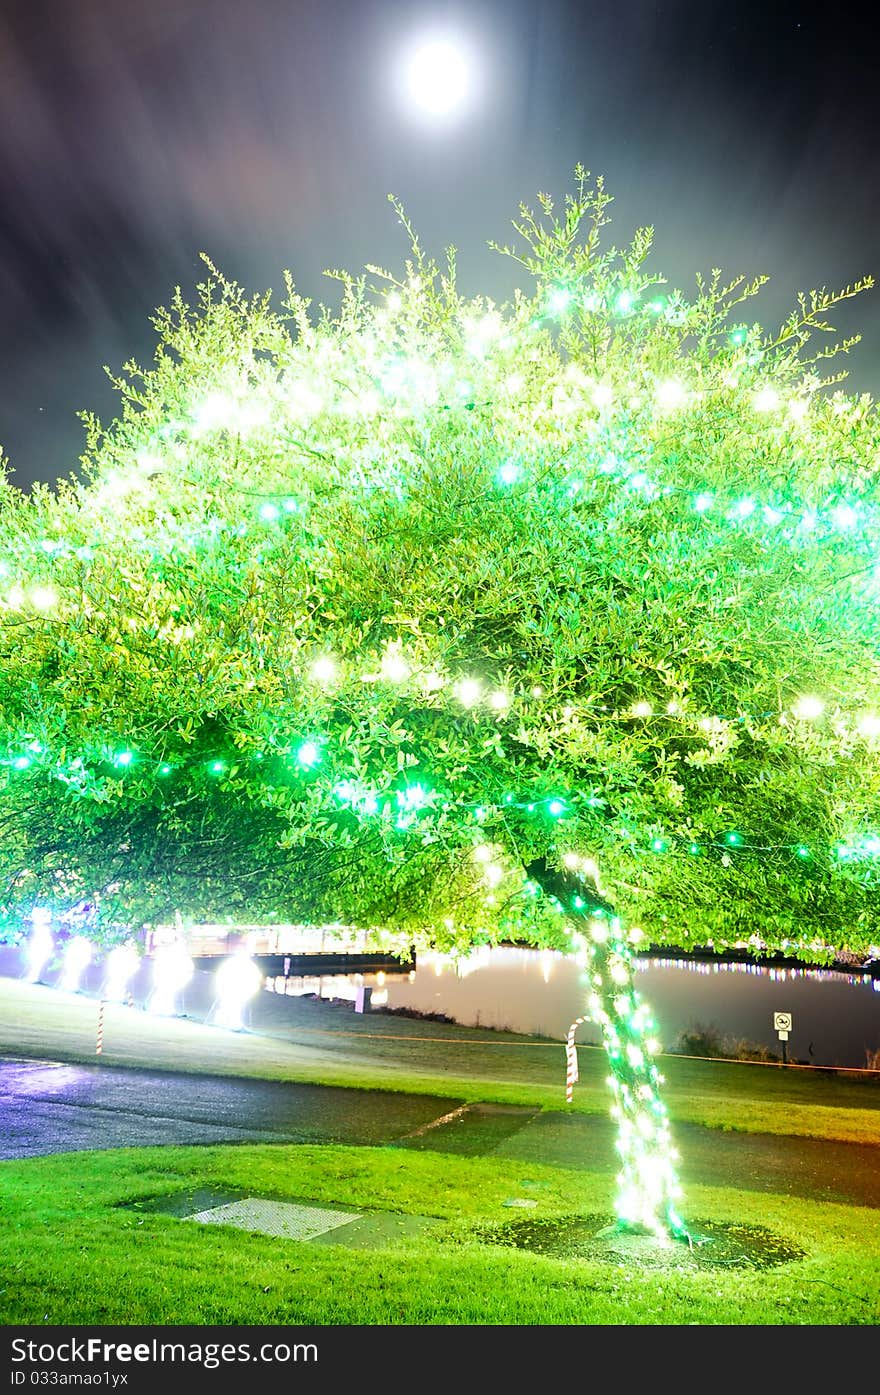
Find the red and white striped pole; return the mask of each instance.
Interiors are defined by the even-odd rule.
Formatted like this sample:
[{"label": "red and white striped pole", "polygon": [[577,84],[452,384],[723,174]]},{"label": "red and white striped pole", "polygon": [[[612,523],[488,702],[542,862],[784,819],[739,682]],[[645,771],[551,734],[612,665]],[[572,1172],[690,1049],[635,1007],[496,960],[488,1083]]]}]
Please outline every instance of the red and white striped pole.
[{"label": "red and white striped pole", "polygon": [[566,1042],[566,1063],[567,1067],[566,1080],[566,1102],[571,1104],[573,1097],[573,1087],[578,1079],[578,1068],[577,1051],[574,1040],[577,1027],[589,1019],[585,1016],[579,1016],[571,1025],[568,1032]]},{"label": "red and white striped pole", "polygon": [[103,1046],[103,1026],[105,1002],[102,998],[99,1003],[96,1045],[96,1055],[102,1054]]}]

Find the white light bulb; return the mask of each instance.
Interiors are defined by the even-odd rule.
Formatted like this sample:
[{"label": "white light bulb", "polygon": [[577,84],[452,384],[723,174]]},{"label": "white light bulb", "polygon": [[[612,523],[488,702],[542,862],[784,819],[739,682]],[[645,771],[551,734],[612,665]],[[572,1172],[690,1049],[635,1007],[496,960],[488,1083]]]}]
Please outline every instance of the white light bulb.
[{"label": "white light bulb", "polygon": [[598,890],[599,888],[599,870],[598,865],[594,859],[588,857],[582,859],[582,869],[585,875],[589,876],[596,884]]},{"label": "white light bulb", "polygon": [[58,595],[54,588],[47,586],[39,586],[32,589],[29,595],[30,601],[34,608],[44,612],[52,609],[58,603]]},{"label": "white light bulb", "polygon": [[687,396],[685,388],[679,380],[671,379],[658,383],[655,392],[658,406],[663,410],[673,410],[684,405]]},{"label": "white light bulb", "polygon": [[383,679],[393,682],[403,682],[410,674],[410,668],[396,646],[391,645],[383,656],[381,664],[381,675]]},{"label": "white light bulb", "polygon": [[460,681],[456,688],[456,694],[461,704],[467,708],[471,708],[479,702],[481,695],[481,684],[475,679],[468,678]]},{"label": "white light bulb", "polygon": [[233,399],[225,394],[216,392],[209,395],[199,406],[194,413],[196,430],[198,434],[218,429],[228,424],[230,419],[234,414],[235,405]]},{"label": "white light bulb", "polygon": [[310,673],[312,678],[317,682],[324,684],[332,683],[337,675],[337,666],[332,657],[325,655],[315,660],[311,666]]},{"label": "white light bulb", "polygon": [[850,504],[840,504],[832,510],[831,517],[835,527],[842,530],[850,529],[855,526],[858,520],[858,516],[855,509]]},{"label": "white light bulb", "polygon": [[753,407],[756,411],[763,412],[769,412],[774,410],[779,406],[780,400],[778,392],[770,386],[766,386],[758,391],[754,396],[752,402]]},{"label": "white light bulb", "polygon": [[816,696],[807,695],[800,698],[794,706],[793,711],[796,716],[805,720],[813,720],[821,716],[825,707],[824,701]]}]

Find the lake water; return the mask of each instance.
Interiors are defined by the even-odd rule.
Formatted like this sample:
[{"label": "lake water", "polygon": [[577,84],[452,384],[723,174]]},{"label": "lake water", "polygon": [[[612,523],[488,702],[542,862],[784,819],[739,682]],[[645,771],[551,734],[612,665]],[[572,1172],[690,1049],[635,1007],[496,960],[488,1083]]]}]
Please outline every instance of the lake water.
[{"label": "lake water", "polygon": [[[663,1047],[671,1046],[680,1032],[699,1024],[713,1026],[723,1035],[762,1044],[780,1054],[780,1045],[772,1024],[774,1011],[792,1013],[792,1030],[788,1045],[789,1058],[819,1065],[866,1066],[866,1052],[880,1050],[880,980],[864,974],[807,969],[770,968],[749,964],[644,958],[636,961],[636,988],[654,1011]],[[483,948],[456,965],[447,955],[420,954],[415,972],[407,976],[366,974],[289,980],[288,992],[310,992],[326,998],[355,998],[360,986],[372,986],[372,1006],[442,1014],[460,1023],[562,1039],[585,1005],[584,967],[571,957],[554,952],[507,948]],[[599,1029],[589,1023],[578,1028],[577,1041],[600,1043]]]}]

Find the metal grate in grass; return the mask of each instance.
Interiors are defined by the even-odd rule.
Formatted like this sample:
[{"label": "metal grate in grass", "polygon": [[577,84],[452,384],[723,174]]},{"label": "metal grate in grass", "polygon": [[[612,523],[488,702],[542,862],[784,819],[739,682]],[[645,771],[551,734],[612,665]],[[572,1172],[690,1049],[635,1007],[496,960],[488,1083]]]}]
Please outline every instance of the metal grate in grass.
[{"label": "metal grate in grass", "polygon": [[358,1214],[250,1197],[244,1199],[191,1214],[185,1218],[203,1224],[228,1226],[289,1240],[309,1240],[360,1219]]}]

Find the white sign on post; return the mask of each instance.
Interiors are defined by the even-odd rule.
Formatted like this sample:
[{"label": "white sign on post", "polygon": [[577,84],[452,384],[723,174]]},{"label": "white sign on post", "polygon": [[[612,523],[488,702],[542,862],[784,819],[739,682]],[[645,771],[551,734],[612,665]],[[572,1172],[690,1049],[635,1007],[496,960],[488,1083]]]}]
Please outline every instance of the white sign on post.
[{"label": "white sign on post", "polygon": [[791,1031],[791,1013],[773,1013],[773,1024],[778,1037],[781,1042],[787,1042],[789,1031]]}]

